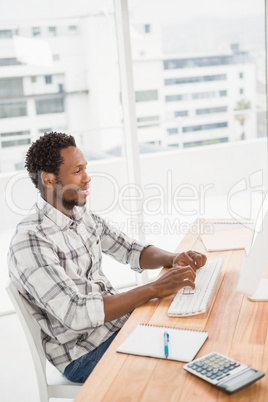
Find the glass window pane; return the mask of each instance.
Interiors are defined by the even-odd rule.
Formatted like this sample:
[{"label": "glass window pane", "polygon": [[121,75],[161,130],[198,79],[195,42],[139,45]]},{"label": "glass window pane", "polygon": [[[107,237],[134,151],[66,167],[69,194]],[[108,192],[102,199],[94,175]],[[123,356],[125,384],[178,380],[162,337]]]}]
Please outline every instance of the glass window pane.
[{"label": "glass window pane", "polygon": [[[103,216],[130,234],[128,222],[131,212],[125,205],[123,213],[118,200],[122,188],[126,186],[128,178],[123,146],[124,138],[124,125],[122,107],[119,95],[121,91],[118,63],[118,47],[115,27],[114,0],[106,0],[95,2],[67,2],[64,9],[51,0],[45,7],[46,13],[42,7],[27,7],[31,1],[25,0],[22,8],[20,0],[14,0],[18,13],[16,19],[16,28],[22,42],[19,51],[15,50],[13,41],[6,41],[1,48],[0,67],[0,179],[2,173],[4,178],[0,182],[1,194],[5,193],[6,182],[15,174],[23,174],[25,154],[30,143],[45,132],[56,131],[73,135],[89,163],[89,169],[92,179],[92,192],[88,205],[94,212]],[[115,286],[131,286],[136,284],[135,272],[104,256],[104,267]],[[13,233],[16,223],[22,219],[24,211],[20,214],[13,211],[2,196],[1,200],[2,216],[0,227],[0,240],[10,229],[10,237]],[[35,190],[27,180],[29,191],[21,187],[19,180],[13,195],[18,190],[20,203],[30,208],[35,201]],[[7,4],[1,15],[8,29],[14,29],[14,9]],[[6,253],[7,246],[1,250],[1,271],[6,269]],[[152,126],[145,129],[150,130],[157,120],[140,122]],[[152,118],[158,114],[154,113],[142,116]],[[143,29],[151,30],[149,26]],[[155,89],[148,86],[148,90]]]},{"label": "glass window pane", "polygon": [[[144,185],[144,209],[145,221],[151,223],[147,228],[147,238],[162,247],[166,244],[173,251],[182,235],[186,233],[189,223],[197,217],[216,216],[228,216],[238,219],[254,217],[260,205],[262,188],[267,186],[267,155],[266,92],[265,2],[260,0],[256,2],[208,0],[190,0],[181,7],[181,3],[170,0],[154,2],[150,0],[128,0],[133,72],[136,96],[154,88],[159,97],[153,101],[143,102],[136,98],[136,113],[140,146],[154,142],[160,144],[153,155],[141,155],[141,174]],[[140,119],[144,116],[151,116],[160,115],[158,126],[151,129],[140,126]],[[255,173],[257,177],[258,198],[251,187]],[[246,183],[244,189],[232,195],[236,185]],[[252,158],[252,149],[255,145],[260,158]],[[145,24],[150,25],[150,33],[140,29]],[[157,232],[155,224],[162,221]]]}]

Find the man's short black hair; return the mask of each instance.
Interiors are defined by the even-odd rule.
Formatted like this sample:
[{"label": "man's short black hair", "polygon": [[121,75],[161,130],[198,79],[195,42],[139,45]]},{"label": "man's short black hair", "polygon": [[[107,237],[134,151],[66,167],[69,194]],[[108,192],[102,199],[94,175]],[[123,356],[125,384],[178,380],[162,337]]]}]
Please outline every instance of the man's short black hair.
[{"label": "man's short black hair", "polygon": [[54,173],[57,177],[60,167],[60,165],[64,162],[60,152],[61,150],[72,146],[76,147],[76,143],[74,137],[70,135],[64,133],[50,132],[51,133],[46,133],[33,143],[27,151],[26,156],[25,166],[27,169],[30,177],[35,186],[43,193],[43,187],[41,177],[41,173],[43,172]]}]

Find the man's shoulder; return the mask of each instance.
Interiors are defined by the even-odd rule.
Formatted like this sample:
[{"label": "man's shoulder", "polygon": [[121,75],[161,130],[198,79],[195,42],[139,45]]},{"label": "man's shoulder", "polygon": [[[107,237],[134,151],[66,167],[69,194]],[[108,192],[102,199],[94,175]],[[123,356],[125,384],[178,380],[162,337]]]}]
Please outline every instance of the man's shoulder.
[{"label": "man's shoulder", "polygon": [[44,215],[40,212],[36,206],[37,205],[34,205],[25,217],[17,224],[15,233],[14,234],[13,238],[20,236],[26,235],[30,233],[38,232],[39,230],[40,224],[41,226],[44,220]]}]

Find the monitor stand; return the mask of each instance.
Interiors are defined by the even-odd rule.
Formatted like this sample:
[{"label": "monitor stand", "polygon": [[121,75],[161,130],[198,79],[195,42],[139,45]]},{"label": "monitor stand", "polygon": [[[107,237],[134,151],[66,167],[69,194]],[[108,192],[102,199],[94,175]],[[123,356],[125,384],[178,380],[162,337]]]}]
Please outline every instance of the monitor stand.
[{"label": "monitor stand", "polygon": [[256,291],[252,296],[248,296],[248,299],[252,301],[268,301],[268,279],[261,279],[260,283]]}]

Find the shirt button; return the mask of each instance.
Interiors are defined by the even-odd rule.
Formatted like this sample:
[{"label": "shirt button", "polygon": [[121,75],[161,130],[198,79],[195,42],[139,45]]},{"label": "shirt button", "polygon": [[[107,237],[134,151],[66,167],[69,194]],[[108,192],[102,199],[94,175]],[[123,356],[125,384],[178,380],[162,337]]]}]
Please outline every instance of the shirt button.
[{"label": "shirt button", "polygon": [[87,233],[86,232],[86,228],[84,224],[80,224],[77,229],[77,232],[82,235],[83,234]]}]

